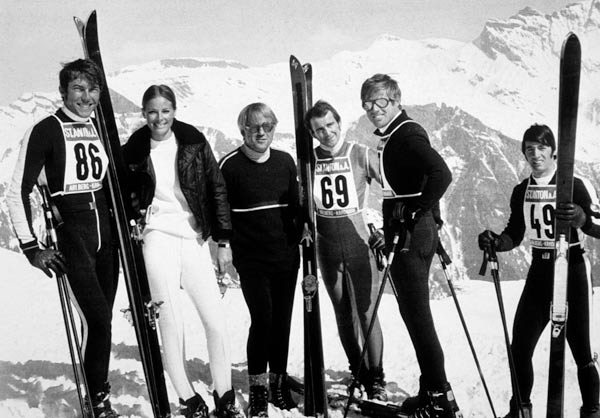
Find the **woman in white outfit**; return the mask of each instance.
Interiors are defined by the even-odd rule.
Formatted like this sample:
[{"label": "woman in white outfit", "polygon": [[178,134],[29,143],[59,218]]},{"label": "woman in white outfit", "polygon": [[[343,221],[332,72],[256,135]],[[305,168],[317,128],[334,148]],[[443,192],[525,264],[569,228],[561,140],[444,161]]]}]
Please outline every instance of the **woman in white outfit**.
[{"label": "woman in white outfit", "polygon": [[229,244],[231,225],[225,184],[209,144],[204,135],[191,125],[175,120],[176,100],[173,91],[166,85],[152,85],[145,91],[142,101],[142,112],[148,124],[133,133],[123,150],[124,159],[130,170],[131,188],[139,205],[135,207],[143,221],[143,252],[153,300],[163,302],[160,308],[159,327],[162,341],[164,367],[180,399],[181,411],[185,417],[208,417],[208,409],[202,397],[195,392],[186,370],[185,359],[184,323],[180,300],[183,291],[191,298],[203,324],[207,340],[210,368],[213,381],[216,413],[219,418],[235,418],[243,416],[235,403],[235,393],[232,388],[230,355],[225,316],[208,243],[209,236],[218,243],[217,265],[220,275],[232,259]]}]

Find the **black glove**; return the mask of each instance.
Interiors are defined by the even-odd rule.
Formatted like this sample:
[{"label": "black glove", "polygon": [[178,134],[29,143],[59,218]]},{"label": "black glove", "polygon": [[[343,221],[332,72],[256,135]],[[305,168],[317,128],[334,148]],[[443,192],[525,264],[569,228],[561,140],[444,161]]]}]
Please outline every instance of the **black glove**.
[{"label": "black glove", "polygon": [[52,249],[42,249],[36,248],[25,253],[30,263],[34,266],[42,270],[48,277],[52,277],[51,270],[58,275],[65,274],[67,270],[66,261],[63,254],[59,251]]},{"label": "black glove", "polygon": [[486,230],[480,234],[479,233],[478,240],[478,244],[480,249],[487,252],[491,252],[492,246],[495,250],[498,246],[500,236],[492,231],[490,230]]},{"label": "black glove", "polygon": [[570,225],[575,228],[581,228],[585,224],[586,220],[586,215],[582,208],[578,204],[563,202],[559,202],[555,211],[555,215],[556,219],[569,222]]},{"label": "black glove", "polygon": [[381,251],[385,249],[385,241],[384,234],[380,231],[382,230],[374,230],[371,234],[368,240],[368,243],[371,249],[375,251]]}]

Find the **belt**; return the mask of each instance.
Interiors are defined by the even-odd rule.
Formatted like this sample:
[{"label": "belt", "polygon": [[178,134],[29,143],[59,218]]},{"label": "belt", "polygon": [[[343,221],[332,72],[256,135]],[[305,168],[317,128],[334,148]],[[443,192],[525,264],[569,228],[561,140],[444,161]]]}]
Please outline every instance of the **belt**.
[{"label": "belt", "polygon": [[84,202],[73,204],[65,205],[59,208],[60,212],[63,213],[81,212],[84,211],[93,210],[97,209],[96,201],[87,201],[89,202]]}]

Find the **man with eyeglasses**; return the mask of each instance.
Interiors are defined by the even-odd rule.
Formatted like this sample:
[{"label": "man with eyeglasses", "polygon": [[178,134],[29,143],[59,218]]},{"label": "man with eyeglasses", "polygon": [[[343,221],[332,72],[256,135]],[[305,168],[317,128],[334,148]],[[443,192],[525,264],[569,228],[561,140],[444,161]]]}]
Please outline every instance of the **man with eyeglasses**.
[{"label": "man with eyeglasses", "polygon": [[295,161],[288,153],[270,148],[278,120],[273,111],[265,103],[253,103],[243,109],[238,118],[238,125],[244,141],[242,146],[225,156],[219,164],[226,182],[233,229],[231,244],[233,255],[233,263],[240,277],[241,288],[250,313],[251,322],[247,344],[248,372],[250,393],[248,417],[268,417],[268,400],[279,409],[290,410],[297,406],[291,396],[287,380],[287,366],[292,309],[299,265],[299,243],[300,231],[296,217],[299,210],[299,194]]},{"label": "man with eyeglasses", "polygon": [[375,135],[380,137],[378,150],[383,189],[383,223],[384,237],[379,233],[373,234],[369,241],[372,247],[390,249],[394,235],[400,233],[401,239],[390,269],[391,279],[395,285],[400,313],[405,323],[415,350],[421,373],[418,395],[405,400],[401,407],[404,412],[419,417],[455,418],[462,417],[446,377],[443,352],[435,328],[429,302],[429,269],[438,244],[439,201],[451,182],[451,174],[444,160],[431,146],[426,132],[422,126],[408,117],[400,102],[401,93],[397,82],[386,74],[375,74],[364,82],[361,89],[362,106],[367,117],[376,128]]},{"label": "man with eyeglasses", "polygon": [[[313,193],[315,204],[319,266],[325,285],[334,308],[339,336],[348,360],[353,377],[364,386],[369,399],[388,401],[382,364],[383,340],[379,320],[375,320],[369,340],[365,342],[360,337],[367,334],[374,312],[374,307],[381,281],[378,273],[376,260],[369,250],[368,241],[369,235],[363,216],[363,209],[366,204],[371,180],[380,181],[377,153],[365,145],[346,142],[341,136],[341,119],[335,108],[325,101],[318,101],[305,115],[304,123],[311,134],[320,144],[314,151],[315,164]],[[361,365],[361,346],[367,344],[367,356]]]}]

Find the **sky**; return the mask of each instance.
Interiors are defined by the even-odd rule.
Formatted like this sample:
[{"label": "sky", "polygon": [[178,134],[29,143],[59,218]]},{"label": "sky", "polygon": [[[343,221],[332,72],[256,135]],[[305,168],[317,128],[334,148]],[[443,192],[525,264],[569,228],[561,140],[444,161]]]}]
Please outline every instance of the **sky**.
[{"label": "sky", "polygon": [[182,57],[209,57],[235,60],[249,66],[259,66],[286,61],[292,53],[305,62],[323,60],[340,51],[366,49],[380,34],[389,34],[407,39],[448,38],[467,42],[476,39],[488,19],[506,19],[528,5],[543,13],[551,13],[574,1],[566,0],[347,0],[343,1],[325,0],[168,0],[0,0],[0,50],[3,56],[0,71],[0,105],[7,105],[26,92],[51,92],[58,88],[57,76],[61,63],[78,58],[82,55],[81,45],[73,22],[73,15],[85,19],[94,8],[98,13],[99,36],[105,69],[109,72],[131,65],[163,58]]}]

